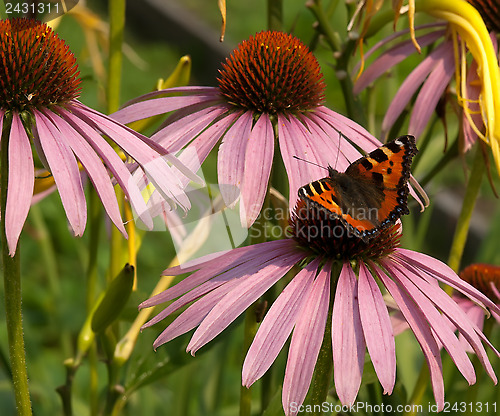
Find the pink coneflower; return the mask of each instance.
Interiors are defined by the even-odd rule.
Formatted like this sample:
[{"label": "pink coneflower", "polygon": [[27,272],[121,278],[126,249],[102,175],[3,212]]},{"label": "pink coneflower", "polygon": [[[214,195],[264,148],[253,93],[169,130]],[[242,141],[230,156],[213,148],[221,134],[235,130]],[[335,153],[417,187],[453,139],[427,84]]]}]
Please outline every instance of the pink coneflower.
[{"label": "pink coneflower", "polygon": [[184,87],[154,92],[127,103],[125,108],[112,115],[116,120],[125,123],[167,112],[173,112],[166,121],[151,138],[172,152],[186,148],[190,150],[178,158],[193,170],[198,168],[218,142],[222,139],[218,152],[218,180],[225,203],[232,208],[239,199],[241,223],[249,227],[260,213],[268,187],[275,146],[279,146],[289,180],[290,190],[290,204],[294,203],[298,188],[312,179],[324,176],[322,169],[313,165],[297,161],[294,155],[325,166],[336,163],[337,169],[344,170],[350,162],[360,157],[358,150],[345,139],[340,140],[339,131],[359,147],[368,152],[380,146],[380,142],[358,125],[322,105],[325,87],[317,60],[301,41],[287,33],[266,31],[259,33],[240,44],[221,67],[218,87]]},{"label": "pink coneflower", "polygon": [[294,268],[298,270],[272,305],[262,321],[244,362],[242,374],[242,384],[249,387],[268,370],[292,333],[283,385],[282,403],[286,415],[293,415],[307,394],[325,332],[329,306],[333,303],[331,331],[335,388],[341,403],[347,405],[354,403],[361,383],[366,348],[385,394],[391,394],[395,383],[396,368],[395,341],[390,319],[379,285],[392,296],[420,345],[428,364],[435,398],[440,410],[444,405],[444,390],[440,346],[444,346],[469,384],[476,382],[474,370],[464,348],[448,324],[450,320],[473,348],[491,378],[496,382],[496,378],[481,341],[491,346],[482,333],[459,306],[439,287],[438,282],[446,283],[481,306],[499,310],[488,298],[460,278],[445,264],[427,255],[399,248],[401,232],[399,223],[385,229],[374,239],[366,242],[347,232],[340,222],[331,218],[300,200],[292,214],[290,238],[235,249],[223,254],[198,259],[195,264],[187,264],[165,270],[165,276],[194,272],[176,285],[142,303],[141,309],[174,300],[144,327],[151,326],[183,307],[188,306],[160,335],[153,344],[155,348],[196,327],[186,350],[193,353],[212,340],[272,286]]},{"label": "pink coneflower", "polygon": [[[467,151],[479,136],[491,147],[498,170],[500,170],[500,80],[498,58],[498,47],[494,33],[498,33],[498,5],[493,1],[467,1],[426,0],[415,3],[418,10],[444,20],[448,24],[440,28],[434,24],[416,27],[415,30],[420,31],[432,28],[437,29],[417,37],[418,44],[422,47],[433,45],[433,49],[407,77],[398,90],[387,111],[382,124],[382,137],[386,136],[415,94],[416,99],[411,111],[408,129],[417,138],[422,134],[439,104],[441,98],[454,88],[456,92],[458,104],[462,107],[463,141],[461,152]],[[417,51],[409,39],[395,45],[380,55],[357,80],[354,90],[357,94],[388,70]],[[369,56],[396,38],[405,35],[409,31],[402,31],[383,40],[373,47],[366,55]],[[473,61],[467,59],[472,54]],[[451,83],[455,77],[455,84]]]},{"label": "pink coneflower", "polygon": [[18,240],[28,213],[33,193],[35,174],[32,145],[42,165],[52,174],[70,225],[75,235],[82,236],[86,223],[86,204],[80,171],[80,165],[84,169],[94,186],[110,219],[122,233],[126,235],[109,171],[122,189],[139,216],[148,226],[152,226],[152,220],[139,189],[126,164],[110,143],[118,147],[138,164],[141,170],[162,194],[165,198],[186,207],[190,204],[182,190],[180,180],[166,162],[172,163],[184,173],[188,172],[175,158],[169,155],[156,143],[78,101],[80,80],[75,58],[67,46],[47,25],[27,19],[0,20],[0,127],[3,131],[2,140],[8,140],[8,156],[9,168],[5,224],[7,241],[11,256],[15,253]]}]

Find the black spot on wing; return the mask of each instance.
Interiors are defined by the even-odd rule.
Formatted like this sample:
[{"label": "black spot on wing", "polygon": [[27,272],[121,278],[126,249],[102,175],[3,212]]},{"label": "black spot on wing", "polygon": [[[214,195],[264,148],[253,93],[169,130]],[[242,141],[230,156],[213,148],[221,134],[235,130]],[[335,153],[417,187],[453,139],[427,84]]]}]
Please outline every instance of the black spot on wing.
[{"label": "black spot on wing", "polygon": [[369,154],[369,157],[373,159],[377,162],[380,163],[388,160],[388,157],[384,151],[380,148],[375,150]]},{"label": "black spot on wing", "polygon": [[368,159],[364,158],[360,160],[360,164],[367,170],[371,170],[373,167],[373,165]]},{"label": "black spot on wing", "polygon": [[372,178],[375,183],[379,184],[383,184],[384,182],[384,178],[383,174],[382,174],[378,172],[372,172]]},{"label": "black spot on wing", "polygon": [[403,148],[401,145],[397,144],[397,140],[390,142],[385,145],[391,152],[395,153],[399,153]]}]

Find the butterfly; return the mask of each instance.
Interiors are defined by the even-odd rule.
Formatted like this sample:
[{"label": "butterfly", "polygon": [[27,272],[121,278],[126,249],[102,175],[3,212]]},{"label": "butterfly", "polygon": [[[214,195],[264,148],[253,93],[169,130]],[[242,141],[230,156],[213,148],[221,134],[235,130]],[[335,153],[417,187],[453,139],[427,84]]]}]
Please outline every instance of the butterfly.
[{"label": "butterfly", "polygon": [[310,205],[326,213],[330,218],[338,219],[347,230],[365,242],[367,242],[377,236],[381,230],[394,224],[403,215],[409,214],[407,199],[409,191],[408,183],[412,158],[418,152],[414,136],[406,135],[398,138],[382,146],[352,163],[344,172],[339,172],[328,165],[328,176],[301,187],[298,191],[298,197]]}]

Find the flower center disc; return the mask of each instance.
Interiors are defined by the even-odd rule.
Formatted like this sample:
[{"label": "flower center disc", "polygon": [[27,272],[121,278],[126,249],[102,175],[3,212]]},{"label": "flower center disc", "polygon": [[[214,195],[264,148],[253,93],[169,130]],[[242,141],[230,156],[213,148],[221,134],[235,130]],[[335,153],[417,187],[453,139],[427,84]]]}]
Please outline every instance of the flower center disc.
[{"label": "flower center disc", "polygon": [[79,86],[80,82],[78,69],[75,58],[67,45],[45,24],[31,19],[18,18],[0,21],[0,109],[14,109],[20,111],[31,108],[43,108],[53,105],[61,105],[77,97],[80,90]]},{"label": "flower center disc", "polygon": [[289,34],[278,32],[266,31],[257,34],[239,45],[223,65],[220,71],[219,86],[221,93],[230,103],[243,108],[261,113],[269,113],[305,111],[313,109],[321,104],[324,98],[324,91],[325,87],[319,65],[315,57],[301,41]]},{"label": "flower center disc", "polygon": [[366,242],[349,230],[337,219],[299,199],[290,220],[291,237],[298,242],[301,247],[312,250],[318,253],[337,260],[353,260],[360,258],[367,260],[383,258],[389,255],[399,246],[401,234],[399,228],[399,224],[395,224],[380,231],[379,235]]}]

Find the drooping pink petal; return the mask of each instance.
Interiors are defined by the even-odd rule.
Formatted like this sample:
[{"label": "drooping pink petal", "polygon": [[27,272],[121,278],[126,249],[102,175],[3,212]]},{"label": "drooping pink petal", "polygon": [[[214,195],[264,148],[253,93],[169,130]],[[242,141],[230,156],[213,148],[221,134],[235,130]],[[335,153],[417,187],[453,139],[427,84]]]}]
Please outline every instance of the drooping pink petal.
[{"label": "drooping pink petal", "polygon": [[56,126],[39,111],[34,111],[36,122],[36,131],[44,154],[48,163],[58,189],[60,197],[70,225],[76,236],[81,236],[84,231],[87,217],[86,204],[83,188],[77,162],[75,157],[69,146],[65,143],[65,139]]},{"label": "drooping pink petal", "polygon": [[162,157],[144,140],[139,140],[136,132],[135,134],[121,126],[114,120],[91,109],[82,105],[82,106],[73,106],[72,111],[83,119],[90,123],[94,123],[95,127],[105,134],[113,138],[113,141],[141,165],[148,178],[165,199],[173,201],[185,209],[189,209],[190,203],[182,188],[181,182],[174,172]]},{"label": "drooping pink petal", "polygon": [[334,128],[342,133],[344,139],[348,139],[353,144],[360,147],[366,152],[370,152],[381,146],[382,142],[369,133],[368,131],[358,124],[347,117],[333,111],[326,107],[322,106],[317,109],[316,114],[322,118]]},{"label": "drooping pink petal", "polygon": [[233,263],[226,267],[222,273],[216,273],[213,269],[204,267],[203,269],[195,273],[178,284],[181,285],[184,281],[189,280],[189,285],[191,286],[202,278],[205,279],[207,270],[212,277],[183,295],[173,302],[166,308],[156,316],[144,325],[145,328],[158,322],[185,305],[202,296],[220,286],[232,280],[237,280],[241,281],[256,273],[267,266],[274,263],[278,257],[285,255],[290,251],[288,250],[280,251],[276,250],[258,257],[254,257],[243,263],[237,264]]},{"label": "drooping pink petal", "polygon": [[297,128],[297,122],[292,116],[289,121],[285,116],[278,114],[278,125],[280,150],[289,179],[289,206],[293,208],[297,198],[297,193],[299,188],[312,180],[312,178],[318,178],[323,173],[324,175],[324,170],[317,166],[298,160],[292,157],[297,155],[306,159],[311,158],[315,159],[317,153],[321,150],[311,148],[308,142],[304,137],[303,131]]},{"label": "drooping pink petal", "polygon": [[132,103],[112,114],[112,118],[122,123],[128,123],[153,116],[170,112],[191,105],[206,102],[208,106],[209,104],[217,101],[219,99],[210,91],[208,94],[201,91],[195,95],[182,96],[162,97],[155,98],[153,94],[160,95],[155,92],[139,98],[154,98]]},{"label": "drooping pink petal", "polygon": [[[383,74],[415,52],[415,48],[411,40],[405,40],[385,52],[379,57],[364,71],[355,84],[353,90],[356,95],[360,92]],[[426,46],[443,36],[446,31],[435,31],[422,36],[418,38],[418,42],[421,47],[425,47]]]},{"label": "drooping pink petal", "polygon": [[473,348],[490,377],[496,382],[496,377],[485,350],[481,343],[481,339],[485,341],[497,354],[496,350],[486,339],[482,333],[467,317],[464,311],[454,302],[452,298],[435,285],[429,284],[426,280],[422,278],[422,273],[410,264],[407,264],[405,268],[407,277],[412,280],[416,287],[427,287],[423,292],[442,312],[450,320],[460,333],[464,335]]},{"label": "drooping pink petal", "polygon": [[331,166],[339,172],[344,172],[351,162],[358,159],[361,155],[359,151],[353,147],[351,143],[343,138],[340,133],[322,118],[313,113],[307,116],[302,118],[308,129],[313,133],[315,145],[322,149],[321,155],[322,160],[316,162],[323,166]]},{"label": "drooping pink petal", "polygon": [[365,345],[359,312],[359,307],[357,298],[358,284],[356,277],[349,263],[344,263],[337,285],[332,314],[332,340],[335,388],[341,403],[348,406],[353,404],[360,388],[365,356]]},{"label": "drooping pink petal", "polygon": [[373,365],[381,384],[384,389],[384,394],[391,394],[394,386],[396,373],[396,365],[395,344],[391,321],[381,292],[374,279],[362,261],[360,267],[358,281],[358,297],[361,322],[366,343]]},{"label": "drooping pink petal", "polygon": [[194,259],[177,266],[169,268],[163,271],[162,275],[178,275],[200,269],[203,264],[203,268],[218,268],[222,261],[229,265],[234,261],[242,262],[259,256],[259,253],[264,254],[277,249],[284,248],[292,252],[296,244],[293,240],[287,239],[278,240],[265,242],[255,245],[239,247],[226,251],[208,254],[197,259]]},{"label": "drooping pink petal", "polygon": [[256,261],[257,266],[264,260],[271,259],[282,253],[293,251],[294,244],[292,240],[284,239],[248,246],[236,248],[225,253],[216,253],[215,257],[211,255],[204,257],[209,259],[204,262],[202,257],[192,267],[181,265],[167,269],[161,274],[173,276],[197,270],[198,271],[182,280],[177,284],[143,302],[139,306],[140,309],[157,305],[176,298],[209,280],[231,269],[236,268],[245,263]]},{"label": "drooping pink petal", "polygon": [[[384,266],[390,274],[393,280],[406,290],[409,296],[411,296],[439,340],[443,345],[456,365],[459,370],[464,376],[470,385],[475,383],[476,379],[473,366],[465,351],[454,334],[452,329],[447,323],[444,318],[424,294],[428,295],[429,291],[435,291],[437,288],[432,288],[425,282],[420,281],[420,285],[416,286],[411,279],[412,275],[411,271],[385,261]],[[442,293],[443,297],[450,297],[443,291],[439,289]]]},{"label": "drooping pink petal", "polygon": [[[34,166],[30,142],[19,115],[15,112],[13,112],[12,122],[10,132],[8,146],[8,164],[9,168],[5,218],[5,232],[10,255],[14,256],[16,250],[19,237],[27,217],[29,210],[33,193],[34,183]],[[2,117],[0,114],[0,133],[2,130]]]},{"label": "drooping pink petal", "polygon": [[267,191],[274,153],[274,134],[272,124],[267,116],[263,113],[252,130],[248,143],[245,156],[241,193],[240,211],[241,221],[242,225],[248,228],[255,222],[262,208]]},{"label": "drooping pink petal", "polygon": [[312,288],[312,284],[319,264],[318,260],[315,260],[297,274],[285,288],[278,297],[266,314],[248,351],[243,365],[242,376],[242,384],[248,388],[267,371],[283,347],[291,332],[295,324],[301,308]]},{"label": "drooping pink petal", "polygon": [[428,366],[435,399],[438,406],[438,412],[444,408],[444,386],[442,368],[442,363],[439,348],[431,331],[421,312],[408,295],[396,285],[396,283],[392,280],[380,269],[376,266],[372,264],[372,268],[394,299],[403,315],[408,323],[422,350]]},{"label": "drooping pink petal", "polygon": [[296,262],[303,258],[303,254],[294,252],[276,259],[274,263],[260,270],[258,274],[253,275],[251,279],[245,279],[225,296],[210,312],[195,332],[187,348],[187,350],[193,353],[215,337],[243,312],[259,297],[290,270]]},{"label": "drooping pink petal", "polygon": [[127,107],[135,103],[137,103],[155,98],[159,98],[168,94],[183,94],[187,96],[191,96],[195,95],[204,96],[220,97],[220,93],[219,89],[215,87],[205,86],[181,86],[161,90],[153,91],[134,98],[126,102],[123,106],[123,108]]},{"label": "drooping pink petal", "polygon": [[282,402],[286,416],[297,414],[291,411],[291,403],[302,404],[309,388],[321,346],[323,341],[329,306],[331,271],[331,263],[327,263],[319,273],[314,282],[312,288],[299,313],[292,337],[288,357],[283,385]]},{"label": "drooping pink petal", "polygon": [[240,283],[236,280],[232,280],[215,289],[196,302],[191,305],[174,320],[157,338],[153,344],[153,348],[157,348],[161,345],[191,330],[200,324],[217,303],[221,301],[229,291]]},{"label": "drooping pink petal", "polygon": [[144,224],[149,228],[153,228],[153,221],[140,190],[120,157],[116,152],[99,133],[81,119],[62,107],[58,107],[57,111],[77,132],[81,134],[94,150],[102,159],[124,192],[135,212]]},{"label": "drooping pink petal", "polygon": [[106,211],[112,221],[122,234],[127,237],[121,216],[115,192],[108,174],[102,162],[96,153],[86,140],[77,132],[62,118],[53,113],[44,113],[59,129],[66,138],[69,145],[86,171],[94,186],[96,191],[99,196]]},{"label": "drooping pink petal", "polygon": [[232,113],[227,115],[210,126],[195,138],[190,144],[179,156],[179,160],[192,171],[196,171],[201,165],[215,145],[228,129],[235,121],[239,117],[239,113]]},{"label": "drooping pink petal", "polygon": [[[400,31],[392,33],[390,36],[385,37],[370,48],[364,55],[365,62],[374,53],[382,47],[388,44],[397,38],[410,33],[410,29],[405,29]],[[434,22],[431,23],[415,26],[414,30],[416,32],[423,29],[438,27],[442,28],[446,26],[446,22]],[[351,72],[353,79],[357,74],[362,63],[358,61]],[[445,34],[445,31],[441,31],[439,38]],[[420,35],[417,39],[420,45],[421,38]]]},{"label": "drooping pink petal", "polygon": [[488,307],[500,314],[500,308],[482,293],[468,283],[458,277],[458,275],[448,266],[442,262],[428,255],[410,250],[404,249],[398,249],[394,255],[406,261],[407,263],[416,267],[430,276],[448,285],[467,296],[484,308]]},{"label": "drooping pink petal", "polygon": [[[482,331],[484,325],[485,313],[483,309],[475,304],[469,299],[464,297],[461,295],[454,295],[453,299],[457,304],[466,314],[469,319]],[[475,351],[470,344],[460,332],[459,335],[459,340],[466,351],[471,353]]]},{"label": "drooping pink petal", "polygon": [[[436,66],[441,59],[446,50],[450,49],[453,53],[453,46],[448,42],[444,42],[434,50],[410,73],[399,87],[397,92],[387,110],[383,120],[381,129],[382,136],[386,136],[398,118],[405,109],[415,93],[420,87],[429,74]],[[415,135],[414,131],[409,129],[410,133]]]},{"label": "drooping pink petal", "polygon": [[246,149],[251,136],[253,118],[252,112],[248,111],[242,114],[226,132],[219,147],[217,158],[217,172],[220,191],[226,206],[233,208],[240,197],[240,193],[245,163]]},{"label": "drooping pink petal", "polygon": [[423,85],[414,104],[409,123],[408,130],[413,135],[418,138],[422,133],[425,127],[428,123],[443,93],[446,89],[451,79],[455,72],[455,66],[454,51],[452,47],[448,47],[443,50],[441,54],[441,58]]},{"label": "drooping pink petal", "polygon": [[204,107],[197,111],[193,108],[189,107],[175,113],[175,119],[168,118],[165,122],[165,126],[161,126],[156,133],[151,136],[151,139],[162,145],[166,149],[173,153],[179,151],[187,145],[215,120],[224,117],[224,113],[229,113],[230,109],[228,106],[220,105],[219,106],[206,108]]}]

